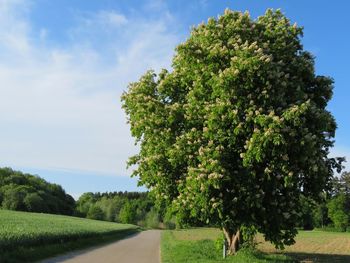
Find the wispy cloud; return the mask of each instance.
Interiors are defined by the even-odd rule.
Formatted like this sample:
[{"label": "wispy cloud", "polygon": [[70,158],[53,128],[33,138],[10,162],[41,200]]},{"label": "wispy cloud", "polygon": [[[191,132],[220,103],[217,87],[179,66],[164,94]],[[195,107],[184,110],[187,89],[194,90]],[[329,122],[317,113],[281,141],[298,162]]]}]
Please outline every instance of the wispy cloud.
[{"label": "wispy cloud", "polygon": [[102,24],[103,25],[111,26],[114,27],[118,27],[127,24],[128,20],[126,18],[123,14],[116,13],[115,11],[109,11],[103,10],[96,14],[96,18],[93,20],[96,20]]},{"label": "wispy cloud", "polygon": [[87,14],[80,14],[79,23],[66,30],[71,37],[71,43],[63,48],[58,42],[47,44],[45,40],[51,36],[46,29],[42,28],[36,33],[26,13],[30,12],[30,6],[24,1],[4,1],[0,0],[0,91],[1,95],[0,112],[0,164],[44,168],[60,168],[121,175],[128,174],[125,167],[127,157],[136,152],[120,102],[120,95],[129,82],[137,80],[140,75],[150,68],[158,70],[162,67],[169,67],[174,47],[179,41],[179,37],[169,29],[168,17],[159,17],[159,19],[141,20],[135,17],[129,17],[113,10],[104,10]]},{"label": "wispy cloud", "polygon": [[102,10],[95,12],[86,12],[82,13],[78,12],[75,18],[79,21],[78,27],[73,28],[73,32],[79,30],[90,30],[92,29],[97,30],[110,31],[125,25],[128,23],[128,20],[124,14],[119,13],[114,10]]}]

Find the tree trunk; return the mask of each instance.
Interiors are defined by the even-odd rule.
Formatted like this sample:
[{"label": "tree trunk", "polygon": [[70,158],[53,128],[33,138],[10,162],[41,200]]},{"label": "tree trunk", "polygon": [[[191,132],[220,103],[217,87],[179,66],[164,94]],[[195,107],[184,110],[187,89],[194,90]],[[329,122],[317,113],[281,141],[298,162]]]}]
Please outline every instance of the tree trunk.
[{"label": "tree trunk", "polygon": [[228,244],[228,253],[229,255],[233,255],[238,251],[241,239],[240,234],[240,230],[238,229],[235,234],[234,231],[224,228],[223,227],[223,231]]}]

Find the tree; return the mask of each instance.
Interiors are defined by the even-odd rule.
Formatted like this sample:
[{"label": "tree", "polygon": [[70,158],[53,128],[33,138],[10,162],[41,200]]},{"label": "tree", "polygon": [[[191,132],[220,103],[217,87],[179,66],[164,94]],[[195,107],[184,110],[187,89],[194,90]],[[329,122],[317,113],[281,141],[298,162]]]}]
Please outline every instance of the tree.
[{"label": "tree", "polygon": [[340,193],[344,193],[346,196],[350,197],[350,172],[346,172],[346,171],[342,173],[340,177],[334,177],[334,179],[332,181],[332,189],[333,195],[336,195]]},{"label": "tree", "polygon": [[66,194],[62,187],[58,185],[49,183],[40,177],[28,174],[25,174],[19,171],[15,171],[10,168],[0,168],[0,203],[3,208],[7,209],[28,211],[52,213],[71,215],[73,213],[75,206],[75,200],[70,195]]},{"label": "tree", "polygon": [[156,209],[153,207],[145,216],[145,226],[151,228],[159,228],[160,224],[159,217],[159,215]]},{"label": "tree", "polygon": [[330,223],[330,220],[328,216],[328,210],[327,205],[325,199],[317,204],[313,211],[313,219],[314,227],[321,228],[322,228]]},{"label": "tree", "polygon": [[328,203],[328,208],[329,216],[333,222],[335,227],[340,229],[345,232],[347,227],[349,224],[349,218],[350,220],[349,213],[350,211],[346,209],[347,203],[348,201],[345,195],[345,194],[342,193],[337,196],[331,199]]},{"label": "tree", "polygon": [[329,148],[333,146],[336,124],[332,114],[325,109],[332,95],[332,79],[315,75],[313,56],[304,50],[300,42],[302,28],[294,25],[279,11],[268,10],[264,15],[253,21],[248,14],[226,10],[224,14],[216,19],[211,18],[192,30],[190,37],[176,48],[171,71],[162,70],[158,76],[150,70],[136,82],[129,84],[128,90],[122,94],[122,103],[131,127],[131,133],[141,147],[139,153],[129,159],[128,166],[136,165],[133,175],[140,177],[140,183],[148,187],[156,198],[158,206],[169,207],[177,216],[178,222],[183,224],[204,222],[221,226],[228,242],[230,254],[235,252],[243,236],[242,231],[250,233],[253,228],[264,234],[265,238],[280,248],[294,243],[294,238],[301,208],[299,204],[300,195],[316,199],[323,190],[329,188],[334,168],[341,169],[341,158],[328,158]]},{"label": "tree", "polygon": [[103,211],[99,206],[93,205],[89,208],[87,215],[87,218],[92,219],[99,220],[103,220],[105,216]]},{"label": "tree", "polygon": [[126,201],[124,205],[121,209],[119,215],[119,222],[126,224],[131,224],[135,223],[136,215],[135,209],[129,201]]},{"label": "tree", "polygon": [[343,186],[344,193],[349,196],[350,196],[350,172],[343,172],[341,176],[340,181],[342,182]]},{"label": "tree", "polygon": [[4,195],[2,205],[3,208],[11,210],[17,210],[26,211],[26,206],[24,202],[24,198],[25,198],[27,194],[34,190],[30,187],[22,185],[19,185],[10,184],[3,187],[4,191]]},{"label": "tree", "polygon": [[28,193],[23,200],[23,202],[25,205],[27,211],[34,212],[43,212],[46,210],[46,206],[45,202],[40,196],[38,193]]},{"label": "tree", "polygon": [[77,215],[84,217],[86,217],[88,213],[90,208],[96,201],[93,193],[89,192],[88,192],[81,195],[76,203],[76,211]]},{"label": "tree", "polygon": [[312,230],[314,227],[314,212],[315,204],[310,199],[305,197],[302,194],[300,200],[299,204],[301,205],[301,211],[302,215],[301,216],[300,227],[303,227],[304,230]]}]

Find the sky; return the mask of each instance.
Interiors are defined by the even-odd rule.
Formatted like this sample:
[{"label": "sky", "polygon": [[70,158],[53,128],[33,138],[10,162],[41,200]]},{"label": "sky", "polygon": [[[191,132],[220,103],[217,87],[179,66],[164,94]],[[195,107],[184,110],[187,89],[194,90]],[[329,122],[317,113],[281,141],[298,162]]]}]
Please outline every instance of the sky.
[{"label": "sky", "polygon": [[350,111],[347,106],[350,96],[348,85],[350,73],[350,22],[349,17],[350,1],[338,0],[329,1],[323,0],[276,0],[272,1],[250,0],[233,1],[195,0],[191,1],[179,0],[166,1],[158,0],[89,0],[0,0],[0,167],[8,167],[39,175],[50,182],[61,184],[65,190],[76,198],[84,192],[125,191],[143,191],[147,189],[137,186],[137,178],[130,178],[131,170],[126,169],[127,158],[138,152],[126,121],[126,117],[121,107],[120,97],[130,82],[137,81],[142,74],[150,68],[157,72],[162,68],[171,69],[171,60],[176,46],[187,39],[192,27],[224,12],[225,8],[241,11],[248,10],[253,18],[263,15],[267,8],[281,8],[282,12],[294,22],[304,27],[303,46],[315,56],[317,74],[331,76],[334,80],[334,96],[328,107],[335,117],[338,125],[332,156],[346,156],[350,161],[350,141],[347,136],[350,132]]}]

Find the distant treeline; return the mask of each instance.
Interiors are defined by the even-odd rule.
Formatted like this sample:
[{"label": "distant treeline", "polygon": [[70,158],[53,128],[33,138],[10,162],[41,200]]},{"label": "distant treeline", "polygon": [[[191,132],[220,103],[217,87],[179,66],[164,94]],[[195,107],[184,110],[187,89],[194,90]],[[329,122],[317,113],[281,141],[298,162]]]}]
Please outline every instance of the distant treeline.
[{"label": "distant treeline", "polygon": [[107,193],[85,193],[80,197],[76,203],[76,213],[75,215],[92,219],[111,221],[115,222],[136,224],[144,226],[154,227],[158,227],[160,219],[158,213],[154,207],[154,203],[147,192],[111,192]]},{"label": "distant treeline", "polygon": [[40,177],[28,174],[25,174],[19,171],[15,171],[10,168],[0,168],[0,206],[4,209],[24,211],[49,213],[56,214],[73,215],[75,208],[75,201],[72,196],[66,193],[60,185],[49,183]]},{"label": "distant treeline", "polygon": [[76,202],[69,194],[68,195],[60,185],[50,183],[46,181],[38,176],[20,172],[7,168],[0,168],[0,208],[4,209],[33,212],[38,212],[55,214],[72,215],[86,218],[116,222],[136,224],[144,226],[155,227],[159,227],[160,220],[158,213],[154,207],[154,203],[147,192],[117,192],[95,193],[83,193]]},{"label": "distant treeline", "polygon": [[[129,192],[83,193],[76,202],[71,196],[66,193],[60,185],[49,183],[40,177],[24,173],[7,168],[0,168],[0,204],[3,209],[71,215],[87,218],[115,222],[136,224],[149,227],[175,227],[175,216],[166,212],[167,208],[158,209],[155,205],[154,201],[148,192]],[[324,193],[318,203],[309,198],[303,196],[299,201],[299,205],[302,206],[302,212],[298,226],[307,230],[318,228],[333,230],[346,231],[350,224],[350,172],[344,172],[340,177],[333,180],[331,189],[329,193]],[[197,222],[193,222],[190,226],[200,226]]]},{"label": "distant treeline", "polygon": [[311,230],[315,228],[320,228],[326,230],[346,231],[350,225],[350,172],[344,172],[339,178],[337,177],[333,179],[330,192],[321,196],[321,200],[317,203],[310,198],[302,197],[299,204],[302,206],[302,213],[299,225],[302,228],[306,230]]}]

